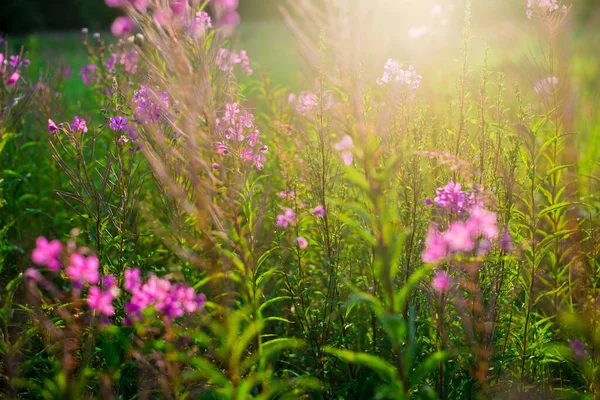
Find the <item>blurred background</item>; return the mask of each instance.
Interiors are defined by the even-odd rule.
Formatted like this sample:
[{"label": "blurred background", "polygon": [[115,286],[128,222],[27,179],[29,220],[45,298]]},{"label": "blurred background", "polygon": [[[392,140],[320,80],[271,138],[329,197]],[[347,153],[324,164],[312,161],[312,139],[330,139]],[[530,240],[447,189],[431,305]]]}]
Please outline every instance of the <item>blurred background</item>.
[{"label": "blurred background", "polygon": [[[413,64],[418,71],[427,71],[427,80],[443,92],[452,92],[453,83],[443,79],[443,69],[457,68],[457,63],[447,62],[460,56],[461,31],[464,24],[464,11],[466,0],[377,0],[345,0],[345,4],[354,20],[352,36],[357,48],[350,50],[367,70],[380,74],[384,63],[388,58],[397,58],[404,62]],[[8,39],[13,52],[23,46],[32,62],[28,73],[32,79],[45,71],[48,65],[62,62],[72,70],[72,77],[66,85],[65,95],[78,99],[89,95],[77,72],[88,63],[87,51],[81,43],[81,28],[86,27],[92,33],[99,32],[108,44],[116,42],[110,32],[110,25],[122,11],[107,6],[103,0],[0,0],[0,36]],[[309,89],[313,78],[304,72],[311,68],[302,68],[304,60],[300,55],[294,35],[286,24],[281,9],[286,9],[293,15],[294,5],[307,0],[239,0],[240,25],[232,45],[239,49],[246,49],[257,72],[268,71],[273,81],[294,91]],[[540,27],[526,18],[527,0],[472,0],[472,25],[471,58],[477,62],[474,66],[482,64],[486,45],[497,50],[490,53],[489,63],[492,68],[506,72],[512,82],[538,79],[526,72],[527,56],[532,48],[539,48],[535,30]],[[577,69],[575,77],[588,76],[591,80],[598,76],[598,55],[600,47],[600,0],[564,0],[562,4],[573,5],[567,25],[561,39],[575,64],[568,67]],[[320,28],[310,29],[310,15],[297,15],[296,19],[306,28],[317,42]],[[321,10],[334,0],[312,0]],[[519,77],[510,76],[512,70]],[[583,87],[591,82],[580,82]]]}]

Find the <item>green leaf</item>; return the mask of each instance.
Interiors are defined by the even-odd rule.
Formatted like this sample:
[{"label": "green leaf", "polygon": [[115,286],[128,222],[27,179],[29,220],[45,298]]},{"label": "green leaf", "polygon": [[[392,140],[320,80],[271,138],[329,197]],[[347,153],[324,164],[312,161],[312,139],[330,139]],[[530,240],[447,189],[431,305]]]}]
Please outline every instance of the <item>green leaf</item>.
[{"label": "green leaf", "polygon": [[395,367],[383,359],[377,356],[365,353],[355,352],[342,349],[338,349],[328,346],[322,348],[325,352],[333,355],[348,363],[355,364],[367,367],[375,371],[384,377],[397,383],[398,379],[397,371]]}]

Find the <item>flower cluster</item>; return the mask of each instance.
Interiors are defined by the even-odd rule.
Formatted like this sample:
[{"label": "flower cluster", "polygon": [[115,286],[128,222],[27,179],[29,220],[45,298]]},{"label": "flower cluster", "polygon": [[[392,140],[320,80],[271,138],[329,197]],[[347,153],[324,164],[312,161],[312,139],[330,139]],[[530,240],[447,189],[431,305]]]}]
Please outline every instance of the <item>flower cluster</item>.
[{"label": "flower cluster", "polygon": [[208,13],[203,11],[196,12],[196,14],[192,24],[190,30],[191,35],[195,37],[201,36],[207,31],[212,28],[212,22],[211,18]]},{"label": "flower cluster", "polygon": [[89,64],[85,66],[80,70],[80,75],[84,84],[86,85],[90,85],[93,81],[97,81],[98,79],[96,72],[97,68],[94,64]]},{"label": "flower cluster", "polygon": [[534,92],[539,95],[549,95],[553,93],[555,89],[559,82],[558,77],[554,76],[550,76],[537,82],[534,86]]},{"label": "flower cluster", "polygon": [[497,217],[495,213],[486,210],[479,206],[475,206],[470,211],[469,218],[465,221],[452,221],[445,232],[440,232],[437,225],[433,224],[430,227],[425,242],[425,248],[422,254],[422,259],[424,263],[437,264],[457,253],[470,253],[477,249],[477,255],[482,258],[492,247],[492,240],[498,239],[499,230],[497,224]]},{"label": "flower cluster", "polygon": [[281,198],[285,200],[293,200],[295,197],[295,192],[291,190],[283,190],[285,191],[280,191],[277,195]]},{"label": "flower cluster", "polygon": [[276,225],[279,227],[285,228],[295,223],[296,215],[296,213],[290,208],[286,208],[285,210],[284,208],[284,213],[282,214],[277,215],[276,220]]},{"label": "flower cluster", "polygon": [[59,256],[62,250],[62,245],[60,241],[56,240],[49,241],[44,237],[39,237],[36,241],[36,247],[32,253],[32,259],[35,264],[39,266],[45,266],[54,271],[58,271],[61,266],[59,259]]},{"label": "flower cluster", "polygon": [[234,66],[240,64],[240,68],[249,76],[253,74],[253,71],[250,67],[250,61],[245,50],[240,51],[239,53],[223,48],[218,51],[216,59],[216,65],[221,71],[228,72],[233,72]]},{"label": "flower cluster", "polygon": [[240,159],[245,162],[252,162],[257,169],[261,170],[264,166],[266,159],[265,154],[268,150],[267,146],[261,144],[259,140],[259,130],[254,124],[254,115],[243,109],[236,103],[226,104],[226,110],[222,118],[217,119],[217,128],[222,140],[216,143],[216,152],[220,155],[227,155],[231,153],[235,154]]},{"label": "flower cluster", "polygon": [[382,77],[377,79],[377,84],[382,85],[385,83],[395,83],[407,86],[412,92],[419,87],[422,77],[416,74],[413,66],[411,64],[406,70],[402,69],[402,65],[398,60],[388,59],[384,66],[384,72]]},{"label": "flower cluster", "polygon": [[566,13],[568,10],[566,6],[560,4],[560,0],[527,0],[527,7],[526,16],[530,19],[535,15],[542,17],[550,16],[557,12]]},{"label": "flower cluster", "polygon": [[89,307],[97,312],[111,317],[115,312],[113,304],[114,299],[120,295],[120,291],[117,285],[116,278],[112,275],[108,275],[102,279],[102,285],[104,289],[103,291],[101,287],[96,286],[92,286],[89,291],[87,301]]},{"label": "flower cluster", "polygon": [[309,114],[314,109],[318,106],[317,95],[309,91],[303,91],[297,96],[293,93],[290,94],[288,98],[288,103],[294,105],[295,103],[297,112],[305,116]]},{"label": "flower cluster", "polygon": [[4,82],[6,86],[12,86],[16,84],[21,78],[22,72],[21,68],[29,66],[30,62],[28,59],[24,59],[19,55],[11,55],[7,57],[4,53],[0,53],[0,82]]},{"label": "flower cluster", "polygon": [[451,212],[461,214],[470,210],[473,206],[482,204],[477,201],[473,192],[469,193],[462,190],[461,184],[450,181],[445,187],[436,189],[436,196],[433,201],[429,198],[425,199],[425,204],[430,205],[434,204],[441,208],[450,210]]},{"label": "flower cluster", "polygon": [[129,120],[128,118],[119,116],[109,117],[109,128],[116,132],[122,132],[127,134],[127,136],[123,135],[118,139],[119,144],[123,144],[131,141],[135,143],[137,139],[136,127],[137,125],[133,122],[128,124]]},{"label": "flower cluster", "polygon": [[[124,289],[131,294],[131,300],[124,306],[130,320],[140,320],[145,309],[152,307],[163,315],[169,320],[183,316],[185,312],[191,313],[203,308],[207,298],[202,294],[196,294],[192,287],[172,283],[168,280],[159,278],[153,275],[144,283],[141,278],[141,273],[139,269],[126,269],[124,275]],[[100,262],[98,258],[92,255],[86,256],[78,252],[72,252],[68,258],[64,272],[70,279],[74,288],[78,294],[86,285],[90,285],[86,301],[91,310],[106,316],[111,316],[115,314],[114,301],[121,293],[114,275],[101,276],[99,269]],[[49,241],[43,237],[39,237],[36,242],[36,247],[32,254],[32,261],[39,266],[45,266],[52,271],[59,272],[62,266],[60,256],[63,250],[62,244],[58,240]],[[41,282],[43,278],[39,271],[31,268],[26,271],[25,276],[29,279]]]},{"label": "flower cluster", "polygon": [[[70,278],[73,288],[79,291],[84,288],[87,284],[92,285],[89,290],[87,302],[89,307],[96,312],[108,316],[114,315],[113,301],[119,295],[119,291],[116,285],[116,279],[111,275],[105,276],[102,280],[99,271],[99,259],[93,255],[87,256],[77,252],[72,252],[69,257],[64,270],[65,274]],[[57,240],[49,241],[43,237],[39,237],[36,241],[36,247],[32,253],[32,261],[39,266],[44,266],[54,272],[59,272],[63,266],[60,260],[60,256],[63,250],[62,244]],[[29,268],[24,275],[29,279],[37,281],[42,280],[42,275],[35,269]],[[100,287],[96,286],[99,282],[105,290],[103,291]]]},{"label": "flower cluster", "polygon": [[107,59],[106,66],[107,70],[114,75],[116,68],[116,66],[119,65],[123,66],[125,73],[133,75],[136,74],[139,68],[138,59],[138,53],[134,48],[128,51],[124,51],[119,54],[113,52],[108,60]]},{"label": "flower cluster", "polygon": [[150,87],[146,84],[142,84],[139,90],[135,91],[134,92],[133,100],[137,107],[133,115],[135,121],[139,124],[147,124],[157,122],[161,120],[161,116],[167,112],[171,106],[171,104],[168,93],[164,91],[151,91]]},{"label": "flower cluster", "polygon": [[131,299],[125,306],[125,310],[128,314],[129,319],[136,321],[142,319],[142,313],[147,309],[152,307],[171,321],[175,318],[182,317],[186,312],[191,313],[202,309],[207,300],[205,294],[197,294],[193,288],[188,286],[172,283],[168,280],[152,275],[144,282],[142,282],[140,269],[126,269],[124,276],[124,288],[132,294]]},{"label": "flower cluster", "polygon": [[[88,131],[86,120],[77,116],[74,116],[73,120],[70,124],[66,122],[60,123],[57,125],[52,119],[48,119],[48,131],[51,133],[57,133],[60,129],[67,133],[76,133],[80,132],[83,133],[87,133]],[[70,128],[70,132],[66,127]]]}]

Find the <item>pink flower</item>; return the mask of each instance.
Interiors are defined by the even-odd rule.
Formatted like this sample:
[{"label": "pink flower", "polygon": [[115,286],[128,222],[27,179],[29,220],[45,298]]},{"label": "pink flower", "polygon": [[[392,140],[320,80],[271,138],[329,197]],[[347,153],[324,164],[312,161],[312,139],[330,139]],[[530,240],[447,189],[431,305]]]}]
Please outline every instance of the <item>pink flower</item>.
[{"label": "pink flower", "polygon": [[139,11],[145,11],[148,7],[148,0],[125,0],[128,2],[132,5]]},{"label": "pink flower", "polygon": [[112,304],[114,297],[112,291],[102,291],[98,286],[94,286],[90,288],[87,300],[88,306],[97,313],[103,314],[107,316],[111,316],[114,315],[114,308]]},{"label": "pink flower", "polygon": [[88,129],[86,124],[86,120],[82,118],[81,119],[77,116],[74,117],[74,122],[70,126],[73,131],[80,132],[78,131],[84,132],[88,132]]},{"label": "pink flower", "polygon": [[451,284],[451,279],[449,275],[444,271],[440,271],[435,274],[432,280],[432,288],[436,291],[440,293],[445,293],[449,291]]},{"label": "pink flower", "polygon": [[174,15],[178,15],[183,13],[185,10],[186,5],[186,1],[184,0],[175,0],[170,4],[170,8]]},{"label": "pink flower", "polygon": [[354,149],[353,139],[348,135],[342,137],[341,141],[335,144],[335,149],[341,152],[341,156],[343,160],[344,164],[348,166],[352,164],[353,158],[353,154],[351,150]]},{"label": "pink flower", "polygon": [[132,33],[134,29],[134,24],[132,20],[128,17],[124,16],[120,16],[115,19],[111,26],[111,31],[115,37],[120,37]]},{"label": "pink flower", "polygon": [[219,5],[228,10],[235,10],[238,8],[239,4],[239,0],[215,0],[215,3]]},{"label": "pink flower", "polygon": [[211,18],[208,13],[203,11],[199,11],[201,12],[197,12],[193,23],[191,29],[191,34],[194,36],[201,36],[204,32],[212,27],[212,22]]},{"label": "pink flower", "polygon": [[283,199],[290,200],[294,199],[295,195],[295,192],[291,190],[283,190],[285,191],[281,191],[276,195]]},{"label": "pink flower", "polygon": [[474,248],[474,242],[472,238],[473,233],[469,225],[456,221],[451,223],[447,231],[443,232],[443,238],[447,245],[449,250],[453,252],[471,252]]},{"label": "pink flower", "polygon": [[32,259],[35,264],[42,266],[47,266],[50,270],[55,271],[60,270],[60,262],[58,258],[62,249],[62,244],[57,240],[49,241],[44,237],[38,237],[36,241],[36,247],[32,253]]},{"label": "pink flower", "polygon": [[77,253],[71,255],[70,265],[69,265],[66,270],[67,275],[74,281],[74,283],[80,286],[86,283],[95,284],[99,281],[100,278],[98,270],[99,266],[99,261],[97,257],[93,256],[86,257]]},{"label": "pink flower", "polygon": [[42,276],[38,270],[34,268],[29,268],[25,271],[24,275],[27,280],[33,280],[37,282],[39,282],[42,278]]},{"label": "pink flower", "polygon": [[126,269],[124,273],[124,288],[129,291],[133,291],[141,286],[141,271],[138,269]]},{"label": "pink flower", "polygon": [[313,214],[318,217],[324,217],[325,213],[325,209],[323,205],[317,205],[313,210]]},{"label": "pink flower", "polygon": [[111,8],[117,7],[121,4],[121,0],[105,0],[105,4],[109,7],[113,7]]},{"label": "pink flower", "polygon": [[126,312],[129,313],[129,318],[135,320],[140,319],[143,311],[152,306],[159,312],[163,313],[168,319],[171,319],[183,316],[185,312],[194,312],[202,309],[206,301],[206,297],[202,294],[197,295],[192,287],[175,284],[171,284],[168,280],[159,278],[153,275],[142,285],[138,276],[139,270],[130,270],[129,277],[135,281],[135,285],[130,285],[132,294],[130,302],[125,305]]},{"label": "pink flower", "polygon": [[[302,115],[306,116],[310,114],[310,112],[318,106],[317,95],[311,92],[307,91],[303,91],[298,95],[297,101],[296,110]],[[289,103],[296,100],[296,96],[291,94],[288,98]]]},{"label": "pink flower", "polygon": [[241,18],[239,14],[234,10],[229,10],[222,14],[219,18],[217,22],[217,27],[226,35],[231,35],[234,31],[236,27],[240,24]]},{"label": "pink flower", "polygon": [[292,209],[288,208],[284,209],[284,214],[278,215],[277,214],[276,220],[276,224],[278,227],[282,227],[284,228],[291,224],[293,224],[295,219],[296,214],[295,213]]},{"label": "pink flower", "polygon": [[422,254],[422,262],[432,264],[437,264],[441,261],[447,256],[448,252],[447,243],[439,232],[436,226],[432,224],[429,229],[425,242],[425,248]]},{"label": "pink flower", "polygon": [[499,232],[497,225],[497,217],[495,213],[486,210],[479,206],[476,206],[471,209],[470,218],[467,222],[470,226],[474,233],[475,232],[481,234],[488,239],[493,239],[498,236]]},{"label": "pink flower", "polygon": [[308,241],[303,237],[301,236],[296,239],[298,245],[301,249],[305,249],[308,245]]},{"label": "pink flower", "polygon": [[17,72],[13,72],[7,81],[7,85],[13,85],[20,79],[21,75]]}]

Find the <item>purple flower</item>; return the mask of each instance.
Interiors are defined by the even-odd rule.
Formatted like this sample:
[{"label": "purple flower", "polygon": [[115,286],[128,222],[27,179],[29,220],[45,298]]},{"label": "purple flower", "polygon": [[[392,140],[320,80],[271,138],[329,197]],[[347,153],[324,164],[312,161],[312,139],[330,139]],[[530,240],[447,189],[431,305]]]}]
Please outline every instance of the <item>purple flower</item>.
[{"label": "purple flower", "polygon": [[49,241],[44,237],[38,237],[36,241],[36,247],[32,253],[32,259],[35,264],[41,266],[47,266],[50,270],[55,271],[60,270],[60,262],[58,258],[62,249],[62,244],[57,240]]},{"label": "purple flower", "polygon": [[511,253],[514,247],[512,237],[508,232],[504,232],[501,236],[499,241],[499,245],[500,249],[506,253]]},{"label": "purple flower", "polygon": [[471,207],[477,204],[473,193],[467,193],[461,190],[461,184],[450,181],[445,187],[436,189],[436,196],[433,201],[438,207],[450,209],[454,213],[464,213],[471,209]]},{"label": "purple flower", "polygon": [[587,357],[587,353],[585,349],[585,345],[579,340],[572,340],[570,344],[570,348],[573,353],[575,359],[579,361],[583,361]]},{"label": "purple flower", "polygon": [[90,85],[92,81],[93,75],[96,70],[96,66],[93,64],[89,64],[85,66],[80,70],[80,75],[82,78],[84,84],[86,85]]},{"label": "purple flower", "polygon": [[452,282],[450,276],[443,270],[436,273],[432,280],[432,288],[436,291],[440,293],[445,293],[449,291]]},{"label": "purple flower", "polygon": [[81,118],[81,120],[78,116],[74,116],[74,123],[70,124],[71,129],[74,131],[87,133],[88,129],[86,124],[86,120]]},{"label": "purple flower", "polygon": [[116,116],[115,117],[111,117],[110,120],[109,127],[114,130],[117,131],[121,130],[121,131],[125,132],[127,131],[127,127],[128,119],[124,117]]},{"label": "purple flower", "polygon": [[142,84],[139,90],[134,92],[133,100],[137,107],[134,113],[134,118],[137,123],[144,124],[157,122],[161,119],[161,115],[169,109],[170,105],[169,94],[163,91],[157,91],[153,93],[148,85]]},{"label": "purple flower", "polygon": [[48,130],[50,133],[54,133],[58,131],[59,128],[58,127],[54,122],[52,119],[48,119]]},{"label": "purple flower", "polygon": [[98,270],[99,266],[99,261],[97,257],[93,256],[86,257],[77,253],[71,255],[70,265],[66,269],[67,274],[77,286],[83,286],[85,283],[96,284],[100,278]]},{"label": "purple flower", "polygon": [[14,70],[16,70],[21,64],[21,57],[18,55],[11,55],[9,58],[9,66]]}]

